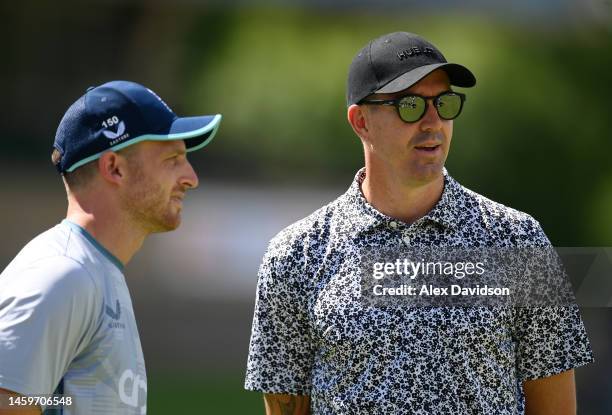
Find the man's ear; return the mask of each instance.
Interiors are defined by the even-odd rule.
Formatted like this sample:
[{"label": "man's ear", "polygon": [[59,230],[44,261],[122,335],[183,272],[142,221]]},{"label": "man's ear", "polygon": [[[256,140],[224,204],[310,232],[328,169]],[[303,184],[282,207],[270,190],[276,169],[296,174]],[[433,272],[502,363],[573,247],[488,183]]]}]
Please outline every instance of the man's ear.
[{"label": "man's ear", "polygon": [[101,156],[98,160],[98,167],[101,177],[106,181],[112,183],[117,184],[125,177],[126,167],[126,158],[112,151],[107,151],[101,155]]},{"label": "man's ear", "polygon": [[348,121],[355,133],[362,139],[366,140],[369,138],[368,121],[367,114],[365,114],[365,108],[355,104],[352,105],[347,108],[347,115]]}]

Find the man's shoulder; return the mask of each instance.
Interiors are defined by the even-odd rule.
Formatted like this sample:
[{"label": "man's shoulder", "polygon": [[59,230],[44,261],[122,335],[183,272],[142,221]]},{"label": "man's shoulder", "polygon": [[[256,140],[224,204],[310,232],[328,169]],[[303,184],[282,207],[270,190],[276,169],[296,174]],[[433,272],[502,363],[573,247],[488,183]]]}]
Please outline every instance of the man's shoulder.
[{"label": "man's shoulder", "polygon": [[463,211],[467,221],[473,216],[477,220],[492,234],[502,239],[509,238],[513,241],[539,245],[549,245],[548,240],[539,222],[529,214],[495,201],[463,186],[461,186],[467,206]]},{"label": "man's shoulder", "polygon": [[69,232],[58,225],[36,236],[28,243],[22,249],[0,274],[0,284],[7,286],[16,284],[23,287],[31,285],[40,291],[49,290],[63,290],[67,292],[77,292],[88,291],[94,288],[96,284],[83,256],[76,255],[73,247],[75,243],[71,238]]},{"label": "man's shoulder", "polygon": [[7,268],[27,268],[39,263],[43,263],[48,261],[71,262],[67,257],[68,247],[70,243],[70,238],[67,231],[59,224],[39,234],[29,241],[18,253],[11,262]]},{"label": "man's shoulder", "polygon": [[488,219],[495,221],[512,223],[533,222],[537,223],[537,221],[529,214],[508,206],[484,196],[466,187],[462,186],[466,199],[475,203],[473,206],[477,206],[481,214]]},{"label": "man's shoulder", "polygon": [[27,291],[29,287],[38,292],[48,292],[77,293],[81,294],[97,290],[97,284],[89,271],[80,263],[69,257],[57,255],[40,258],[26,263],[24,262],[6,268],[0,275],[0,284],[4,289],[8,290],[10,286],[19,286],[21,291]]},{"label": "man's shoulder", "polygon": [[288,252],[303,251],[319,247],[329,239],[334,230],[334,223],[338,222],[338,216],[344,196],[344,194],[333,201],[321,207],[307,216],[299,220],[284,228],[271,239],[268,248],[268,253],[277,256],[287,255]]}]

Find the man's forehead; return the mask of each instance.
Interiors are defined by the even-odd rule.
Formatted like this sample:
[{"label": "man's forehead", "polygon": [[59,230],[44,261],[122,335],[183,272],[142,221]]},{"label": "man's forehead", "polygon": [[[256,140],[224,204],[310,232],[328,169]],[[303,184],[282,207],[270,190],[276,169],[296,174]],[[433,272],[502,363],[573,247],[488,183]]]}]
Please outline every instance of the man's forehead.
[{"label": "man's forehead", "polygon": [[407,89],[393,93],[385,94],[375,94],[374,96],[378,99],[390,99],[412,93],[423,95],[434,95],[451,89],[450,80],[448,74],[442,69],[437,69]]},{"label": "man's forehead", "polygon": [[450,88],[450,79],[447,73],[442,69],[437,69],[429,74],[413,85],[409,88],[407,90],[415,89],[421,86],[430,85],[437,85],[439,84]]},{"label": "man's forehead", "polygon": [[182,140],[156,141],[158,140],[145,140],[135,145],[138,149],[147,152],[151,152],[168,153],[177,152],[182,153],[186,152],[186,146],[184,141]]},{"label": "man's forehead", "polygon": [[163,145],[163,147],[166,151],[170,151],[185,152],[186,150],[186,146],[184,140],[173,140],[169,141],[163,141],[157,142]]}]

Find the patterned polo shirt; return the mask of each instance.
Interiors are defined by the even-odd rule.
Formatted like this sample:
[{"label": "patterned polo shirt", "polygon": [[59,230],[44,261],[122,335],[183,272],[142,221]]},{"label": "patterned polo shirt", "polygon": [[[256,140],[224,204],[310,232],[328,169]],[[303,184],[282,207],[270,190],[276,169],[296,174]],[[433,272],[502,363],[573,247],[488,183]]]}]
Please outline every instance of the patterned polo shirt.
[{"label": "patterned polo shirt", "polygon": [[362,168],[347,192],[334,201],[280,232],[270,243],[260,268],[245,385],[245,389],[271,393],[311,395],[311,414],[523,414],[525,405],[522,384],[525,380],[547,377],[593,361],[591,348],[577,306],[521,307],[374,307],[360,300],[360,281],[354,258],[361,250],[379,247],[387,249],[394,246],[505,247],[548,247],[550,243],[536,220],[528,215],[492,201],[465,188],[444,172],[444,189],[440,200],[428,214],[409,225],[380,213],[368,203],[360,190],[366,172]]}]

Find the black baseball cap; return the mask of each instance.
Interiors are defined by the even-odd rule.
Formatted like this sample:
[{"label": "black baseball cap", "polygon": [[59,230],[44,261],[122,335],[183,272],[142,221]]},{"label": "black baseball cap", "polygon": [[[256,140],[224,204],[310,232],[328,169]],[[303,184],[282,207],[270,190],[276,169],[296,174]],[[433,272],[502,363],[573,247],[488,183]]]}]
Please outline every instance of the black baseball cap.
[{"label": "black baseball cap", "polygon": [[358,103],[369,95],[375,93],[393,93],[401,91],[410,87],[435,70],[440,68],[446,71],[452,85],[463,87],[471,87],[475,85],[476,80],[472,72],[462,65],[447,62],[444,56],[435,46],[416,34],[405,32],[395,32],[380,37],[371,41],[356,55],[351,64],[349,70],[347,89],[347,102],[348,106]]},{"label": "black baseball cap", "polygon": [[69,107],[59,125],[55,137],[53,162],[60,173],[71,172],[83,165],[98,158],[106,151],[111,150],[116,151],[145,140],[161,141],[176,140],[184,140],[188,152],[202,148],[209,143],[217,132],[222,117],[220,114],[189,117],[178,117],[162,99],[151,90],[140,84],[128,81],[111,81],[99,86],[88,88],[85,94]]}]

